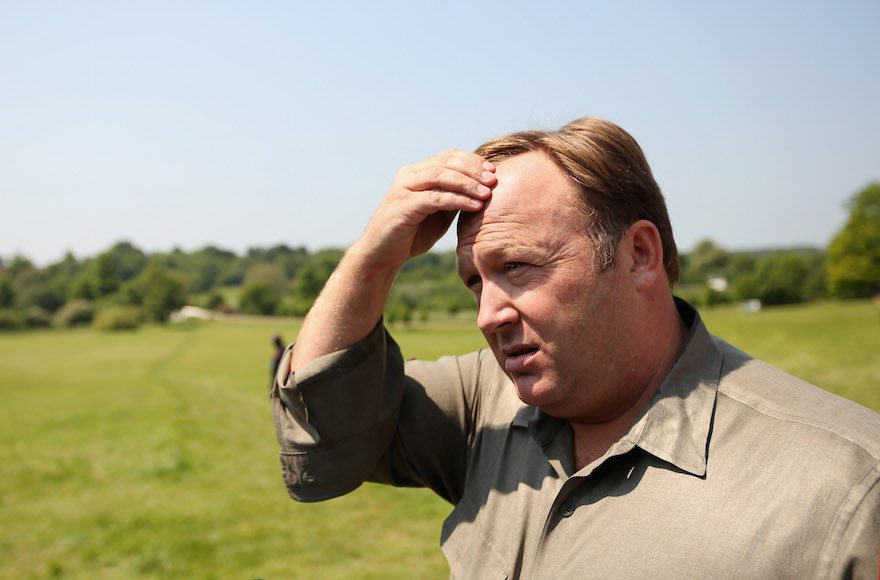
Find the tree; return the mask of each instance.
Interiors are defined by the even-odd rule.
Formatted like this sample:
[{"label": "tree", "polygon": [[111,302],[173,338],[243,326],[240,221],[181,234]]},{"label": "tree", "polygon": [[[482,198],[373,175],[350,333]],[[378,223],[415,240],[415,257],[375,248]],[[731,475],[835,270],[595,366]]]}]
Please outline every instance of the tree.
[{"label": "tree", "polygon": [[384,310],[384,314],[385,320],[389,323],[401,322],[408,323],[412,320],[413,310],[413,305],[403,297],[392,297],[389,301]]},{"label": "tree", "polygon": [[880,183],[874,182],[853,196],[847,203],[850,214],[847,222],[831,241],[827,250],[826,265],[827,281],[830,292],[838,297],[847,298],[869,297],[880,289]]},{"label": "tree", "polygon": [[19,255],[15,255],[11,263],[6,268],[8,275],[13,279],[17,278],[23,271],[34,269],[35,267],[32,262],[23,256]]},{"label": "tree", "polygon": [[91,265],[91,292],[95,298],[100,298],[114,293],[120,287],[121,280],[118,263],[115,256],[109,252],[105,252],[97,257]]},{"label": "tree", "polygon": [[214,287],[218,278],[221,269],[219,264],[215,261],[207,260],[202,260],[197,263],[193,273],[194,280],[192,285],[193,291],[200,292],[206,291]]},{"label": "tree", "polygon": [[171,312],[183,306],[186,302],[186,284],[180,276],[151,264],[138,279],[138,284],[143,301],[143,309],[148,319],[159,322],[166,321]]},{"label": "tree", "polygon": [[14,288],[17,306],[24,309],[35,307],[52,312],[57,310],[64,304],[64,296],[50,286],[46,274],[41,270],[32,267],[24,270],[20,270],[14,281]]},{"label": "tree", "polygon": [[232,252],[212,246],[208,246],[194,253],[188,254],[184,262],[175,266],[185,270],[191,281],[190,288],[192,292],[205,292],[210,290],[220,283],[224,283],[221,279],[224,271],[240,260]]},{"label": "tree", "polygon": [[799,256],[788,254],[768,254],[758,261],[753,281],[756,298],[766,305],[776,305],[802,302],[807,296],[807,283],[809,276],[809,270],[804,260]]},{"label": "tree", "polygon": [[77,299],[92,300],[96,297],[93,289],[91,272],[87,271],[84,271],[73,278],[68,287],[67,295],[68,299],[76,300]]},{"label": "tree", "polygon": [[225,300],[223,296],[220,292],[213,290],[202,300],[201,307],[211,310],[220,310],[225,308]]},{"label": "tree", "polygon": [[318,295],[328,279],[331,272],[329,269],[324,268],[319,264],[308,263],[299,269],[299,271],[293,285],[293,295],[310,300],[314,300]]},{"label": "tree", "polygon": [[239,300],[239,307],[242,312],[247,314],[268,315],[274,314],[280,301],[280,295],[266,284],[262,282],[253,282],[246,285],[241,294]]},{"label": "tree", "polygon": [[342,252],[338,250],[325,250],[314,255],[304,264],[299,268],[290,293],[289,310],[288,314],[301,315],[308,311],[341,259]]},{"label": "tree", "polygon": [[734,281],[741,276],[753,274],[757,264],[757,259],[754,254],[748,253],[741,253],[732,255],[727,265],[727,273]]},{"label": "tree", "polygon": [[58,295],[66,298],[69,294],[72,281],[84,270],[84,265],[75,259],[72,253],[68,251],[62,260],[45,268],[44,271],[48,279],[48,284]]},{"label": "tree", "polygon": [[722,275],[729,261],[729,255],[725,250],[710,240],[705,239],[698,242],[689,256],[690,268],[701,275],[704,280],[713,275]]},{"label": "tree", "polygon": [[132,279],[138,275],[145,267],[147,263],[147,257],[142,251],[126,241],[116,243],[107,253],[114,258],[121,281]]},{"label": "tree", "polygon": [[4,275],[0,277],[0,308],[8,308],[12,307],[15,301],[15,292],[12,284],[8,276]]},{"label": "tree", "polygon": [[261,283],[267,286],[277,294],[282,295],[286,289],[287,283],[279,265],[268,263],[252,265],[247,271],[244,280],[244,285],[247,286],[256,283]]}]

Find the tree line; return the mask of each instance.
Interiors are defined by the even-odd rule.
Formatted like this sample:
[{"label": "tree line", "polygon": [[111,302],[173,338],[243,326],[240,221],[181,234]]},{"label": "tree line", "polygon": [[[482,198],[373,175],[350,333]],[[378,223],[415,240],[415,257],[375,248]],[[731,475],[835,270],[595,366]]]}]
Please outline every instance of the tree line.
[{"label": "tree line", "polygon": [[[147,321],[165,322],[171,313],[188,303],[219,312],[263,315],[304,316],[344,253],[338,248],[315,251],[283,245],[249,249],[243,256],[211,245],[193,252],[146,253],[125,240],[94,257],[79,260],[69,253],[58,262],[40,269],[23,255],[0,261],[0,329],[57,326],[93,325],[104,329],[133,328]],[[701,306],[756,299],[767,305],[798,303],[823,297],[854,298],[872,296],[880,290],[880,183],[873,183],[848,200],[849,219],[826,249],[809,248],[741,252],[729,251],[709,239],[699,242],[690,253],[681,255],[681,279],[675,293]],[[431,252],[408,261],[400,272],[385,312],[387,320],[405,322],[438,313],[448,315],[475,308],[473,297],[457,278],[455,252]]]},{"label": "tree line", "polygon": [[[756,299],[767,305],[792,304],[825,297],[846,299],[871,297],[880,294],[880,183],[872,183],[848,199],[846,204],[849,214],[847,222],[835,235],[825,250],[809,248],[754,252],[728,252],[710,240],[703,240],[697,244],[691,253],[682,257],[682,288],[689,288],[690,296],[695,302],[709,305],[727,301]],[[726,281],[726,288],[721,290],[710,282],[720,279]]]},{"label": "tree line", "polygon": [[[212,245],[190,253],[177,249],[169,253],[146,253],[127,241],[121,241],[95,257],[79,260],[69,253],[58,262],[41,269],[24,256],[16,256],[8,261],[0,260],[0,329],[34,327],[92,325],[106,329],[133,328],[147,321],[166,322],[171,313],[187,304],[225,313],[264,315],[304,316],[343,255],[343,250],[334,248],[314,252],[284,245],[249,249],[244,256]],[[449,314],[473,307],[473,299],[457,278],[454,252],[426,254],[410,261],[401,272],[386,314],[391,320],[408,320],[432,310]]]}]

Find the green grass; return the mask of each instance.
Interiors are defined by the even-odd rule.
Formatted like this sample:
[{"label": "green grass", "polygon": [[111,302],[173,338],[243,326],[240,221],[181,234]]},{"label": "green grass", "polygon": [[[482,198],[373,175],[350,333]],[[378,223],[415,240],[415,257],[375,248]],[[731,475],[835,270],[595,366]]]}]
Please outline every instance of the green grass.
[{"label": "green grass", "polygon": [[[427,492],[367,485],[346,497],[319,504],[297,504],[287,497],[282,483],[267,396],[269,337],[277,331],[292,340],[296,330],[295,321],[254,321],[157,328],[114,334],[83,330],[58,330],[0,334],[0,578],[446,578],[449,572],[438,545],[441,524],[451,507]],[[758,357],[880,411],[880,364],[875,353],[880,342],[880,315],[870,301],[772,309],[746,316],[731,308],[703,312],[710,330]],[[407,357],[430,358],[473,350],[484,344],[471,319],[393,330]]]},{"label": "green grass", "polygon": [[0,526],[0,578],[68,577],[73,578],[314,578],[443,577],[449,573],[438,547],[439,526],[448,507],[424,490],[392,490],[371,484],[345,498],[317,505],[297,504],[288,498],[282,483],[267,396],[269,336],[279,330],[292,337],[295,329],[252,322],[143,329],[133,333],[105,334],[89,330],[33,332],[0,335]]}]

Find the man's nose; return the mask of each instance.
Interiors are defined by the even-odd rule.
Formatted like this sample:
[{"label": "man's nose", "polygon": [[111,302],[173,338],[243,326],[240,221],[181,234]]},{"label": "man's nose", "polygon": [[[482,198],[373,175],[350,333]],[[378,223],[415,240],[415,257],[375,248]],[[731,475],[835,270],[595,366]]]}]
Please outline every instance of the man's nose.
[{"label": "man's nose", "polygon": [[478,302],[478,316],[477,323],[479,328],[485,333],[494,331],[507,324],[514,323],[518,317],[518,313],[508,293],[495,284],[483,282]]}]

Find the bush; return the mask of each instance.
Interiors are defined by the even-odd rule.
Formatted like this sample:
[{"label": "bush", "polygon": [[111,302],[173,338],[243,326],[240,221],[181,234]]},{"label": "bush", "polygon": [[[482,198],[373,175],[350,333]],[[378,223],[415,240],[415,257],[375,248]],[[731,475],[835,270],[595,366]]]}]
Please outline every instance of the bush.
[{"label": "bush", "polygon": [[171,272],[155,266],[149,266],[138,279],[142,292],[143,300],[142,304],[147,317],[152,321],[163,322],[167,320],[171,312],[180,308],[186,304],[186,284],[183,278],[177,273]]},{"label": "bush", "polygon": [[733,285],[733,293],[737,300],[744,301],[752,299],[757,299],[761,292],[759,288],[758,282],[754,274],[750,273],[746,273],[737,277]]},{"label": "bush", "polygon": [[5,276],[0,276],[0,308],[7,309],[13,306],[15,302],[15,291],[9,276],[3,275]]},{"label": "bush", "polygon": [[30,306],[25,311],[24,321],[26,326],[30,328],[45,328],[50,326],[52,318],[50,313],[45,309],[38,306]]},{"label": "bush", "polygon": [[224,306],[225,302],[223,295],[219,291],[214,290],[204,297],[200,305],[204,308],[210,310],[219,310]]},{"label": "bush", "polygon": [[22,328],[25,322],[25,316],[22,312],[7,308],[0,308],[0,330],[16,330]]},{"label": "bush", "polygon": [[276,314],[283,316],[301,317],[306,315],[312,307],[314,300],[289,294],[282,299],[277,309]]},{"label": "bush", "polygon": [[756,295],[752,298],[756,298],[766,305],[792,304],[802,302],[806,299],[809,270],[803,259],[795,255],[775,254],[766,256],[758,262],[755,274],[755,283]]},{"label": "bush", "polygon": [[250,282],[243,290],[240,296],[240,302],[239,306],[242,313],[248,314],[267,315],[275,314],[277,308],[280,302],[280,296],[266,284],[262,282]]},{"label": "bush", "polygon": [[705,306],[710,307],[731,302],[734,298],[728,293],[715,290],[709,286],[705,286],[701,292],[699,304]]},{"label": "bush", "polygon": [[87,325],[91,323],[94,317],[94,313],[91,301],[81,299],[77,299],[69,302],[56,313],[54,320],[54,325],[62,327],[71,327],[79,325]]},{"label": "bush", "polygon": [[387,305],[384,311],[384,315],[386,322],[391,323],[402,322],[406,324],[412,321],[413,311],[409,304],[403,301],[396,301]]},{"label": "bush", "polygon": [[696,307],[700,307],[702,304],[702,287],[695,284],[688,284],[684,285],[678,286],[674,289],[674,295],[686,301]]},{"label": "bush", "polygon": [[124,330],[135,329],[141,326],[145,320],[145,314],[142,307],[130,305],[113,305],[101,310],[94,319],[93,326],[100,330]]}]

